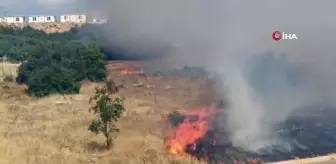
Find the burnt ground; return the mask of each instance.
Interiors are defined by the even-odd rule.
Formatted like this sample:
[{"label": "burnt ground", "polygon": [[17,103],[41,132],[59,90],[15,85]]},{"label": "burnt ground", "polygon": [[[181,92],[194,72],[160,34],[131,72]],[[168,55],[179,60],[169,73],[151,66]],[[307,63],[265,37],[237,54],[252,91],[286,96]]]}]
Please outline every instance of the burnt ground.
[{"label": "burnt ground", "polygon": [[[287,145],[281,145],[270,147],[259,153],[247,152],[239,148],[234,147],[228,140],[225,130],[218,128],[208,132],[207,136],[198,142],[197,146],[195,151],[191,150],[188,152],[197,157],[201,158],[205,156],[209,158],[211,163],[220,161],[226,163],[231,163],[235,160],[248,163],[247,162],[252,159],[261,159],[266,162],[270,162],[287,160],[299,158],[305,158],[325,155],[336,152],[336,124],[334,124],[334,119],[336,115],[336,111],[334,108],[320,107],[311,107],[299,110],[285,121],[278,125],[277,134],[279,136],[285,141]],[[203,69],[195,67],[183,67],[185,68],[161,72],[152,72],[151,75],[155,78],[181,78],[194,79],[189,82],[194,80],[196,81],[202,79],[204,83],[203,88],[197,88],[204,91],[212,88],[206,79],[198,78],[207,76],[207,73]],[[199,95],[196,101],[190,103],[196,106],[214,103],[213,102],[218,99],[213,95],[217,95],[213,90]],[[287,147],[291,144],[291,150]]]},{"label": "burnt ground", "polygon": [[[213,103],[216,98],[214,92],[209,89],[211,85],[206,78],[187,76],[183,73],[173,73],[168,76],[118,76],[117,74],[124,62],[111,66],[110,75],[118,84],[123,83],[127,88],[120,93],[126,96],[125,104],[127,111],[118,124],[121,132],[116,141],[113,150],[107,151],[103,149],[104,140],[103,136],[90,133],[87,128],[95,116],[88,111],[89,106],[88,101],[94,92],[94,88],[101,84],[88,83],[83,85],[79,95],[55,95],[41,99],[30,97],[24,94],[25,87],[12,84],[3,84],[0,88],[0,116],[1,120],[0,133],[0,163],[22,164],[27,163],[48,163],[53,164],[66,163],[77,164],[108,163],[118,163],[122,164],[145,163],[179,164],[190,163],[190,159],[178,156],[171,156],[165,148],[166,121],[163,116],[177,110],[187,110]],[[291,158],[318,155],[333,151],[334,143],[333,134],[334,130],[333,121],[334,111],[330,109],[318,110],[314,108],[311,113],[306,111],[296,113],[289,121],[279,126],[279,134],[291,139],[294,144],[294,138],[300,143],[296,151],[274,151],[268,154],[257,155],[246,152],[234,147],[227,141],[225,132],[216,136],[221,129],[216,129],[201,141],[196,152],[190,152],[197,156],[207,154],[213,160],[225,161],[229,164],[236,159],[241,161],[253,157],[262,157],[267,160],[272,161],[282,160]],[[222,144],[213,144],[213,138],[220,139]],[[281,150],[280,146],[273,150]]]},{"label": "burnt ground", "polygon": [[[261,159],[265,162],[271,162],[288,160],[300,158],[306,158],[327,155],[336,152],[336,127],[335,122],[336,110],[333,108],[311,108],[301,110],[293,114],[289,119],[278,125],[278,132],[277,136],[281,136],[283,140],[282,144],[265,149],[258,153],[248,152],[235,147],[228,141],[228,137],[224,129],[215,127],[213,131],[209,131],[206,137],[197,142],[197,146],[195,151],[191,150],[190,153],[195,156],[201,158],[205,156],[209,158],[211,163],[215,163],[219,162],[230,163],[235,160],[248,163],[248,160],[255,159]],[[289,145],[291,145],[289,149]]]},{"label": "burnt ground", "polygon": [[287,121],[280,125],[278,133],[293,146],[292,151],[288,151],[280,146],[272,148],[276,152],[277,156],[267,154],[263,157],[270,160],[279,159],[287,159],[299,157],[299,158],[320,156],[335,152],[336,150],[336,127],[335,123],[336,109],[332,108],[320,108],[317,107],[309,109],[304,109],[293,114]]}]

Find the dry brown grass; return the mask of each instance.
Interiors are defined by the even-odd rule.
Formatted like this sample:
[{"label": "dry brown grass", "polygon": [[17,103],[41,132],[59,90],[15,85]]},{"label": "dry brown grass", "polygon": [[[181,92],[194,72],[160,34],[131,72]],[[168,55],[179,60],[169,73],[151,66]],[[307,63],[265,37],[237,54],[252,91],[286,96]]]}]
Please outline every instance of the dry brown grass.
[{"label": "dry brown grass", "polygon": [[[147,79],[136,77],[120,77],[116,76],[117,72],[111,70],[111,76],[119,83],[123,82],[127,88],[120,93],[127,98],[125,104],[127,110],[118,125],[121,130],[120,134],[116,140],[113,149],[108,151],[104,149],[104,137],[100,135],[95,135],[87,130],[89,124],[94,117],[88,110],[89,106],[88,102],[89,98],[94,92],[94,87],[101,85],[88,83],[83,86],[80,94],[67,96],[55,95],[40,99],[29,97],[24,93],[25,87],[7,83],[1,83],[0,90],[0,164],[90,164],[94,163],[101,164],[173,164],[200,163],[188,158],[176,157],[171,156],[167,153],[165,148],[164,139],[167,133],[166,121],[162,119],[162,115],[174,110],[187,109],[209,102],[198,101],[198,96],[202,96],[201,92],[205,86],[204,80],[182,79],[173,79],[151,78]],[[17,64],[4,63],[5,73],[16,75]],[[144,83],[146,87],[135,87],[131,84],[140,82]],[[305,163],[312,163],[317,162],[317,160],[307,159]],[[293,163],[304,163],[300,160]],[[203,97],[209,97],[208,94]],[[285,163],[291,163],[287,161]]]},{"label": "dry brown grass", "polygon": [[[127,110],[118,125],[121,130],[120,134],[116,140],[113,149],[109,151],[103,149],[104,145],[104,137],[100,135],[96,135],[88,131],[88,126],[94,117],[93,114],[88,112],[89,105],[88,102],[89,98],[94,92],[94,87],[100,84],[92,84],[88,83],[83,86],[80,94],[67,96],[55,95],[40,99],[29,97],[24,94],[24,87],[11,84],[7,84],[7,87],[0,87],[0,164],[83,164],[95,163],[126,164],[169,164],[190,163],[190,159],[169,156],[165,149],[164,138],[166,134],[166,123],[162,118],[162,114],[172,110],[190,107],[194,105],[192,102],[198,97],[197,88],[201,84],[189,79],[169,79],[151,78],[148,80],[131,77],[117,77],[116,81],[124,81],[126,89],[120,93],[127,98],[125,104]],[[153,87],[135,87],[131,84],[140,80]],[[6,69],[12,67],[9,63]],[[115,77],[113,73],[111,77]]]},{"label": "dry brown grass", "polygon": [[68,22],[62,23],[54,22],[56,23],[33,23],[25,24],[27,23],[22,24],[20,23],[18,24],[14,24],[0,23],[0,26],[2,26],[16,28],[22,28],[28,26],[34,29],[40,30],[45,32],[48,33],[62,33],[70,30],[71,28],[78,27],[82,26],[83,24],[72,23]]},{"label": "dry brown grass", "polygon": [[0,62],[0,81],[3,81],[6,76],[10,76],[15,77],[17,74],[17,69],[19,65],[20,64],[15,64],[7,62]]}]

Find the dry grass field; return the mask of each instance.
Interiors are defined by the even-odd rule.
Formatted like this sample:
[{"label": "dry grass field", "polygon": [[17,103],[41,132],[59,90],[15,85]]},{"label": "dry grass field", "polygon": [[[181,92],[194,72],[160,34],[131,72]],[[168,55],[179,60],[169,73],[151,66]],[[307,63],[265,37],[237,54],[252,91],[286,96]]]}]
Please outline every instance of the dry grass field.
[{"label": "dry grass field", "polygon": [[[0,88],[0,164],[90,164],[94,163],[115,164],[167,164],[190,163],[190,159],[170,156],[165,149],[164,139],[167,134],[167,124],[163,116],[169,112],[175,110],[188,109],[198,105],[196,100],[201,96],[200,92],[204,83],[202,79],[197,80],[185,78],[173,79],[165,79],[161,77],[124,77],[116,76],[117,72],[112,70],[111,77],[118,83],[124,83],[126,88],[120,94],[126,97],[125,107],[127,111],[118,123],[121,132],[115,141],[113,149],[108,151],[103,148],[105,143],[103,135],[96,135],[88,131],[88,126],[94,117],[94,115],[88,111],[89,107],[88,101],[89,97],[93,95],[95,86],[102,85],[100,84],[84,83],[80,94],[63,96],[61,95],[55,95],[40,99],[29,97],[24,93],[25,86],[20,86],[10,83],[2,82]],[[15,75],[17,65],[4,63],[5,72]],[[143,83],[143,86],[133,85],[136,83]]]},{"label": "dry grass field", "polygon": [[[95,117],[89,110],[89,98],[93,95],[95,87],[103,84],[84,83],[79,95],[55,95],[40,99],[27,96],[25,92],[25,87],[8,82],[0,82],[0,164],[102,164],[172,164],[201,163],[189,158],[172,156],[167,153],[165,145],[165,138],[169,132],[166,119],[167,114],[175,110],[186,110],[210,103],[205,97],[211,100],[211,96],[203,94],[208,89],[205,79],[155,77],[125,76],[117,76],[120,65],[110,65],[110,77],[120,84],[124,84],[126,88],[119,93],[126,98],[125,105],[126,111],[118,124],[121,132],[116,139],[112,150],[104,150],[105,141],[103,135],[96,135],[88,131],[88,126]],[[17,64],[3,63],[5,75],[16,75]],[[317,163],[324,160],[310,159],[281,162],[283,163]]]},{"label": "dry grass field", "polygon": [[20,64],[14,64],[6,62],[0,62],[0,81],[3,81],[6,76],[8,77],[10,76],[15,77],[17,74],[17,69],[19,65]]},{"label": "dry grass field", "polygon": [[45,32],[48,33],[60,33],[68,31],[72,28],[77,27],[83,26],[81,25],[83,24],[79,24],[67,22],[65,23],[39,23],[21,24],[22,23],[16,24],[12,24],[0,23],[0,26],[2,26],[16,28],[20,28],[28,26],[34,29],[40,30]]}]

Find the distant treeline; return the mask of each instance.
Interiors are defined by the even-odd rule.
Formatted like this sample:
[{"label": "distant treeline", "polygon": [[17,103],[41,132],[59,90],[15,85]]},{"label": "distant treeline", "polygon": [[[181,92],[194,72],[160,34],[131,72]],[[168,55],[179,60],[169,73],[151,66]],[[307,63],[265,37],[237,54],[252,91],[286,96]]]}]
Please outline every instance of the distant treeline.
[{"label": "distant treeline", "polygon": [[41,96],[45,96],[54,93],[60,93],[64,94],[73,93],[78,93],[80,88],[80,81],[86,79],[93,81],[104,81],[107,75],[105,67],[107,63],[106,56],[102,53],[102,49],[97,40],[99,29],[94,35],[93,30],[84,30],[92,27],[85,27],[82,29],[73,29],[68,32],[63,33],[49,34],[43,32],[29,27],[19,28],[0,27],[0,57],[5,57],[7,61],[22,63],[18,70],[18,75],[16,79],[17,83],[24,83],[28,85],[28,92],[30,95]]}]

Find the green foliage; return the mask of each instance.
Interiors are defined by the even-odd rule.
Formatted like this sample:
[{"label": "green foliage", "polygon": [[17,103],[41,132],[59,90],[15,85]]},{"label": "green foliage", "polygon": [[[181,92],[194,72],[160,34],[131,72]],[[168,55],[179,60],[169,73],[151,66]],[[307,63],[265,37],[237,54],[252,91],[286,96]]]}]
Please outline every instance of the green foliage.
[{"label": "green foliage", "polygon": [[[18,75],[16,79],[17,83],[23,83],[28,85],[28,94],[36,96],[46,96],[54,93],[69,94],[78,93],[81,87],[80,82],[82,80],[87,79],[91,81],[103,81],[106,79],[107,73],[105,66],[107,62],[106,56],[102,52],[101,48],[94,39],[93,35],[87,31],[94,31],[94,30],[86,28],[86,33],[80,33],[78,29],[74,29],[64,33],[58,34],[49,34],[27,27],[20,29],[15,29],[3,27],[0,27],[0,57],[5,56],[11,62],[22,63],[18,70]],[[82,42],[82,38],[87,37],[85,44]]]},{"label": "green foliage", "polygon": [[174,126],[176,127],[182,123],[183,123],[183,122],[185,118],[185,116],[181,115],[179,112],[175,111],[169,115],[168,118],[169,122]]},{"label": "green foliage", "polygon": [[117,93],[119,89],[112,90],[109,88],[118,88],[113,81],[108,81],[110,82],[106,82],[106,85],[100,88],[98,87],[97,86],[95,94],[92,98],[91,96],[90,103],[95,100],[95,103],[90,109],[93,113],[97,115],[97,119],[92,121],[91,125],[89,126],[89,130],[94,133],[96,134],[103,133],[106,139],[106,144],[108,149],[110,149],[113,143],[113,136],[118,133],[119,133],[119,129],[116,126],[117,121],[118,121],[125,109],[123,105],[124,98],[114,97],[115,93]]},{"label": "green foliage", "polygon": [[27,83],[29,87],[27,91],[31,95],[37,96],[40,97],[51,94],[56,93],[72,94],[79,93],[79,92],[81,85],[78,81],[77,83],[75,77],[75,71],[62,67],[57,67],[57,65],[53,66],[49,68],[45,67],[39,70],[34,71],[30,76],[31,76],[28,81]]},{"label": "green foliage", "polygon": [[88,48],[88,52],[83,57],[83,61],[85,61],[86,70],[85,74],[87,78],[91,81],[101,81],[105,79],[107,75],[107,73],[105,69],[105,67],[107,63],[106,56],[102,53],[101,52],[101,48],[96,44],[90,44]]}]

